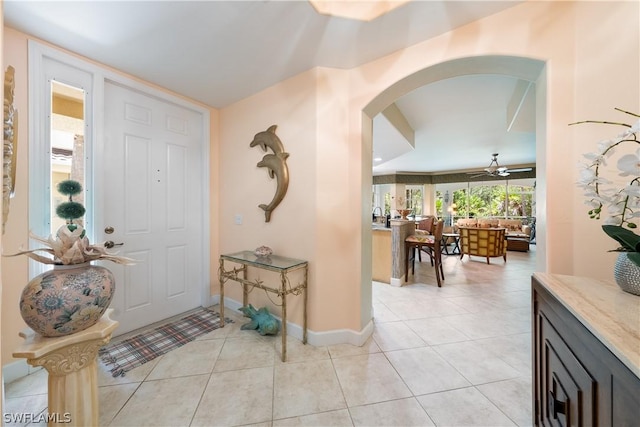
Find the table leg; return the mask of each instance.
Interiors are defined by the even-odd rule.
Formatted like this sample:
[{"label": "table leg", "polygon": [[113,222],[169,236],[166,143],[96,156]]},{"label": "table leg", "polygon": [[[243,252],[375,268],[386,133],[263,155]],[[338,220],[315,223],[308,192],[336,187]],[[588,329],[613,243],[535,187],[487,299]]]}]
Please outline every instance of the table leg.
[{"label": "table leg", "polygon": [[443,236],[441,239],[441,251],[439,252],[443,253],[443,251],[446,255],[450,255],[448,248],[447,242],[448,238]]},{"label": "table leg", "polygon": [[219,263],[219,272],[220,294],[220,304],[219,302],[220,307],[219,312],[220,310],[220,327],[225,327],[224,304],[224,280],[223,276],[224,272],[224,259],[220,258]]},{"label": "table leg", "polygon": [[282,309],[282,331],[281,329],[282,337],[282,356],[281,358],[284,363],[287,359],[287,318],[286,299],[286,276],[284,272],[281,275],[281,287]]},{"label": "table leg", "polygon": [[304,284],[303,293],[304,291],[303,300],[303,344],[307,344],[307,298],[308,298],[307,294],[308,272],[308,267],[305,267],[304,276]]},{"label": "table leg", "polygon": [[246,284],[247,274],[247,266],[243,265],[242,271],[243,283],[243,307],[246,307],[248,304],[248,285]]}]

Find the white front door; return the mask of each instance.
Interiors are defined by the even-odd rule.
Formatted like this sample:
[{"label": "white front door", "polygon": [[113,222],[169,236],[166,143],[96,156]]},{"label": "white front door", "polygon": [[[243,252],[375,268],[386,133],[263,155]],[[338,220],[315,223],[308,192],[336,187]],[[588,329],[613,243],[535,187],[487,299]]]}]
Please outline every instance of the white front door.
[{"label": "white front door", "polygon": [[113,247],[119,254],[137,260],[137,265],[127,266],[104,263],[116,276],[116,291],[111,307],[115,309],[112,319],[121,322],[116,334],[121,334],[200,306],[204,281],[203,261],[204,239],[208,238],[203,231],[205,208],[202,195],[205,175],[203,171],[203,118],[201,113],[108,81],[105,84],[105,103],[104,138],[95,157],[96,191],[96,209],[101,210],[95,225],[95,234],[99,241],[110,240],[123,246]]}]

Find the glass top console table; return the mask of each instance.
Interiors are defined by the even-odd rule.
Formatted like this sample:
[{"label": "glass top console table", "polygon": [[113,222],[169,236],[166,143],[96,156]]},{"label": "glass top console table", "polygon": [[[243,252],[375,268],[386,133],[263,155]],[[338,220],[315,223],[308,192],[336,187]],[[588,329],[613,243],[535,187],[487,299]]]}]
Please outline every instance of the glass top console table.
[{"label": "glass top console table", "polygon": [[[282,346],[281,356],[282,362],[286,361],[287,319],[287,295],[303,295],[303,344],[307,343],[307,295],[308,265],[307,261],[274,255],[267,257],[258,257],[251,251],[242,251],[236,253],[221,255],[219,259],[219,267],[218,274],[220,285],[220,317],[221,327],[224,327],[224,285],[230,279],[243,285],[243,306],[248,306],[248,294],[254,287],[277,295],[281,300],[282,318],[281,324]],[[271,271],[280,274],[280,280],[278,284],[268,284],[259,279],[253,280],[247,279],[247,271],[248,267]],[[289,273],[297,270],[303,270],[302,280],[293,286],[289,279]],[[234,266],[230,269],[226,269],[225,261],[240,265],[240,267]]]}]

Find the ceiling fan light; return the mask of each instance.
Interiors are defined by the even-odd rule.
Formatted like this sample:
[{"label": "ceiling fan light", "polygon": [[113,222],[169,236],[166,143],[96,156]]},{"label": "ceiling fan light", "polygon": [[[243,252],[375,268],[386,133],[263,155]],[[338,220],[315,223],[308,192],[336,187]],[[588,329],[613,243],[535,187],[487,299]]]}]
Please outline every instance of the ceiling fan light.
[{"label": "ceiling fan light", "polygon": [[408,2],[410,0],[374,0],[364,1],[326,0],[308,0],[319,14],[363,21],[367,22],[375,19]]},{"label": "ceiling fan light", "polygon": [[503,171],[501,172],[499,172],[498,175],[501,176],[509,176],[510,174],[509,172]]}]

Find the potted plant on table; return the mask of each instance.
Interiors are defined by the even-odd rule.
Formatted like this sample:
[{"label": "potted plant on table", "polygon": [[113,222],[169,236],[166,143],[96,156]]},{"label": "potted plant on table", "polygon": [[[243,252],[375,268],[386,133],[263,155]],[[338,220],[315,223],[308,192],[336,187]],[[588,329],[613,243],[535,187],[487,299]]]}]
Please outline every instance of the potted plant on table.
[{"label": "potted plant on table", "polygon": [[[57,188],[60,193],[68,196],[68,201],[61,203],[56,210],[57,215],[67,222],[57,230],[55,237],[50,236],[46,239],[30,233],[31,238],[44,244],[45,248],[21,251],[10,256],[25,255],[41,263],[54,265],[53,270],[46,271],[32,279],[23,290],[20,301],[20,311],[25,322],[36,332],[46,337],[62,336],[81,331],[95,324],[101,317],[109,306],[115,290],[115,280],[112,273],[106,268],[89,264],[95,260],[106,260],[123,264],[133,264],[134,260],[109,253],[103,244],[90,244],[84,227],[77,221],[85,215],[85,207],[80,203],[73,201],[73,196],[83,191],[78,181],[66,180],[59,183]],[[40,255],[41,251],[51,256]]]},{"label": "potted plant on table", "polygon": [[[616,108],[616,110],[626,114],[638,120],[634,123],[587,120],[570,124],[596,123],[622,127],[622,132],[612,139],[601,141],[596,152],[583,155],[589,161],[581,166],[579,186],[583,188],[587,204],[591,207],[588,212],[591,219],[600,219],[604,216],[603,231],[621,245],[613,251],[620,251],[614,267],[614,276],[619,286],[625,291],[640,296],[640,236],[634,232],[638,226],[636,222],[640,216],[640,142],[638,138],[640,131],[640,115]],[[615,155],[617,147],[627,143],[638,144],[638,150],[633,154],[626,154],[618,157],[616,164],[619,176],[624,177],[626,181],[625,185],[620,185],[602,176],[608,160]]]}]

